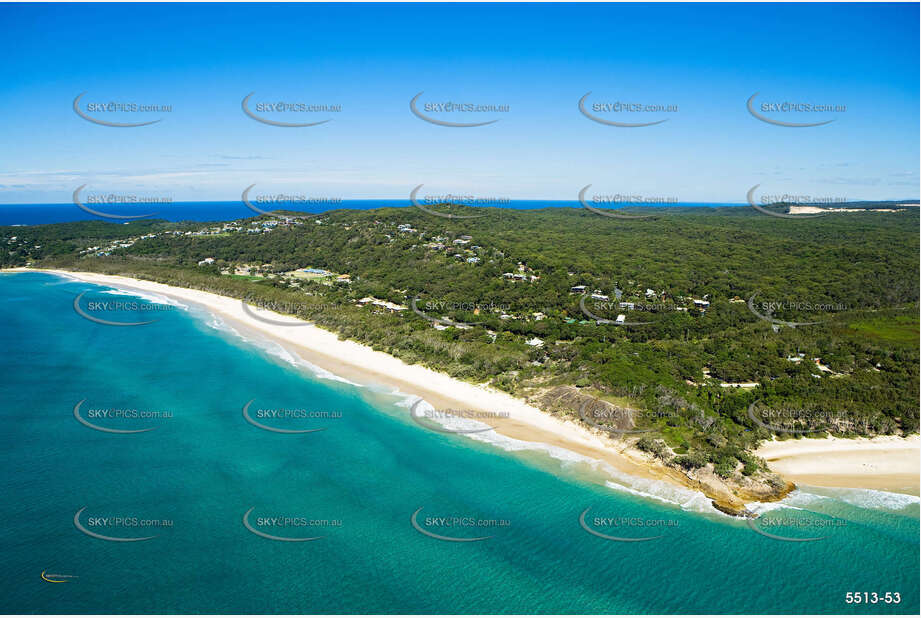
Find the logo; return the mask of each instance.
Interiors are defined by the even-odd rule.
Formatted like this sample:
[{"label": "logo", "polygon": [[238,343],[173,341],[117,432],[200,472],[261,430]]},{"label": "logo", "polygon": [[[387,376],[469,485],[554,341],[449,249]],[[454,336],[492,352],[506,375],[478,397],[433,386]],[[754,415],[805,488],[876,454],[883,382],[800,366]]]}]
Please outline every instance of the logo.
[{"label": "logo", "polygon": [[487,213],[472,215],[458,215],[447,213],[441,213],[430,209],[420,204],[417,198],[418,191],[424,186],[424,184],[420,184],[413,189],[410,194],[410,200],[411,204],[424,212],[433,215],[449,219],[472,219],[486,216]]},{"label": "logo", "polygon": [[[660,538],[665,535],[650,536],[648,537],[623,537],[610,535],[599,532],[588,525],[586,521],[586,516],[593,507],[588,507],[579,515],[579,524],[588,533],[606,540],[618,542],[642,542],[654,540]],[[641,527],[652,526],[654,522],[663,522],[671,520],[645,520],[638,518],[596,518],[592,519],[598,525],[609,525],[629,527]],[[676,525],[676,523],[667,525]]]},{"label": "logo", "polygon": [[[73,520],[74,524],[77,529],[88,536],[98,539],[113,542],[137,542],[150,540],[158,537],[158,535],[131,538],[107,536],[93,532],[86,528],[80,521],[80,516],[87,507],[83,507],[75,513]],[[121,525],[138,525],[138,518],[119,518],[89,518],[88,525],[96,526]]]},{"label": "logo", "polygon": [[626,215],[600,209],[589,205],[585,198],[585,192],[593,185],[589,184],[582,188],[579,193],[578,198],[583,207],[594,213],[608,217],[624,219],[644,219],[652,217],[654,215]]},{"label": "logo", "polygon": [[[114,429],[104,427],[91,423],[80,415],[80,408],[87,399],[83,399],[74,406],[73,411],[73,415],[78,422],[85,426],[100,432],[119,434],[132,434],[150,432],[158,427],[152,427],[143,429],[127,430]],[[101,416],[115,418],[128,418],[133,417],[137,418],[137,411],[115,410],[105,410],[103,411],[96,411]],[[125,413],[135,413],[134,415]]]},{"label": "logo", "polygon": [[[461,327],[472,327],[482,324],[482,322],[473,322],[469,323],[465,322],[455,321],[445,318],[434,318],[421,311],[417,304],[420,298],[414,297],[411,302],[412,311],[427,320],[434,323],[446,326]],[[425,304],[433,309],[464,309],[463,303],[459,308],[452,303],[442,302],[435,302],[433,301]]]},{"label": "logo", "polygon": [[[115,326],[137,326],[151,324],[159,320],[152,320],[136,322],[123,322],[106,320],[92,316],[80,307],[80,300],[88,292],[83,292],[74,298],[73,307],[75,312],[82,317],[88,320],[101,324]],[[135,310],[133,311],[143,310],[148,306],[154,307],[156,305],[149,303],[126,302],[118,301],[106,301],[104,302],[91,302],[88,307],[92,310]],[[164,307],[173,308],[167,305]]]},{"label": "logo", "polygon": [[[296,123],[272,120],[257,115],[249,109],[249,100],[256,92],[251,92],[241,101],[241,106],[244,113],[251,118],[261,123],[272,126],[289,128],[296,127],[309,127],[324,124],[331,121],[332,118],[316,122]],[[257,111],[314,111],[315,107],[324,108],[328,106],[313,106],[300,103],[295,103],[277,102],[279,103],[267,104],[263,103],[257,104]],[[330,111],[336,111],[335,106],[331,106]]]},{"label": "logo", "polygon": [[[318,432],[327,430],[326,428],[304,429],[297,430],[291,429],[283,429],[266,425],[254,420],[249,413],[250,406],[256,399],[252,399],[242,407],[242,413],[244,420],[254,426],[267,431],[284,434],[301,434]],[[268,411],[259,409],[258,413],[275,418],[292,418],[290,417],[302,418],[307,416],[306,410],[272,410]]]},{"label": "logo", "polygon": [[[306,537],[300,537],[296,538],[271,535],[256,528],[250,523],[249,518],[255,507],[251,507],[243,516],[242,520],[245,528],[252,533],[263,538],[275,541],[288,542],[306,542],[320,540],[324,536]],[[258,518],[268,525],[282,525],[286,524],[297,525],[308,525],[308,521],[302,518]]]},{"label": "logo", "polygon": [[[87,93],[85,92],[77,96],[73,102],[73,109],[76,114],[82,118],[92,123],[104,126],[122,128],[128,128],[145,126],[159,123],[162,119],[153,120],[144,122],[132,123],[126,123],[106,121],[95,118],[80,109],[80,100]],[[91,103],[88,107],[88,111],[121,112],[130,112],[157,111],[161,106],[140,105],[133,103],[124,103],[110,102],[101,104]],[[163,111],[172,111],[168,106],[163,106]]]},{"label": "logo", "polygon": [[[468,103],[460,103],[447,102],[443,103],[430,103],[424,104],[425,111],[444,112],[471,112],[494,111],[509,111],[507,106],[480,105]],[[498,119],[483,122],[465,123],[445,121],[436,119],[426,115],[420,112],[417,107],[417,101],[424,91],[421,91],[410,100],[410,109],[413,114],[422,120],[440,126],[458,128],[464,128],[484,126],[493,124],[499,121]]]},{"label": "logo", "polygon": [[45,581],[51,583],[68,583],[74,579],[78,578],[79,576],[72,575],[58,574],[51,574],[47,573],[47,569],[41,572],[41,578]]},{"label": "logo", "polygon": [[[258,315],[252,311],[252,310],[245,300],[241,300],[241,305],[243,313],[256,320],[269,324],[279,326],[310,326],[312,323],[293,318],[298,321],[289,321],[277,320]],[[298,309],[303,308],[298,305],[291,305]]]},{"label": "logo", "polygon": [[[785,409],[779,410],[769,409],[765,411],[769,417],[775,417],[779,420],[788,420],[792,422],[807,422],[817,419],[828,422],[831,415],[825,412],[820,411],[800,410],[793,410]],[[748,417],[757,425],[772,432],[778,433],[802,434],[807,433],[821,433],[827,431],[827,428],[813,429],[793,429],[766,423],[755,415],[755,406],[762,401],[758,400],[749,405],[747,412]],[[766,415],[762,412],[762,416]]]},{"label": "logo", "polygon": [[[580,405],[579,412],[580,419],[589,425],[595,428],[603,431],[624,434],[635,434],[650,432],[652,429],[623,430],[595,423],[587,418],[587,408],[590,403],[596,403],[598,400],[586,400]],[[621,411],[615,409],[613,415],[606,410],[601,414],[597,409],[592,412],[593,418],[611,418]]]},{"label": "logo", "polygon": [[[787,112],[846,111],[846,106],[820,105],[816,105],[808,103],[798,103],[784,102],[782,103],[765,103],[761,105],[762,111]],[[800,128],[821,126],[829,124],[835,121],[835,119],[811,123],[798,123],[775,120],[759,113],[755,111],[753,104],[754,100],[759,94],[757,91],[748,100],[746,104],[748,110],[751,115],[761,121],[773,125],[794,128]]]},{"label": "logo", "polygon": [[782,308],[783,305],[776,303],[762,303],[767,306],[768,314],[766,315],[759,312],[755,307],[754,300],[759,292],[757,290],[747,301],[748,309],[757,317],[762,320],[778,326],[786,326],[794,328],[800,326],[820,324],[821,322],[817,321],[811,322],[796,322],[780,320],[771,317],[770,314],[774,308]]},{"label": "logo", "polygon": [[586,293],[580,297],[579,305],[581,310],[586,316],[591,318],[596,321],[597,324],[611,324],[621,326],[635,326],[652,324],[654,322],[628,322],[624,320],[611,320],[599,317],[587,309],[585,305],[586,298],[588,298],[590,294]]},{"label": "logo", "polygon": [[756,204],[753,197],[754,191],[761,185],[759,184],[752,187],[747,194],[747,203],[761,213],[780,218],[795,219],[806,219],[824,216],[825,213],[813,214],[791,214],[774,212]]},{"label": "logo", "polygon": [[118,215],[105,213],[94,209],[92,209],[83,204],[80,198],[80,192],[88,185],[84,184],[75,189],[72,195],[72,200],[74,204],[87,213],[104,218],[122,220],[130,220],[143,218],[153,216],[157,212],[139,215]]},{"label": "logo", "polygon": [[[427,517],[425,520],[427,525],[451,528],[477,527],[495,525],[503,525],[507,526],[508,522],[501,520],[479,520],[473,517],[466,516],[462,517],[454,516],[449,517]],[[456,537],[437,534],[427,530],[418,523],[417,517],[424,507],[419,507],[411,516],[410,521],[413,528],[424,535],[441,541],[450,542],[477,542],[487,540],[494,535],[475,537]]]},{"label": "logo", "polygon": [[801,543],[819,541],[825,539],[827,535],[815,537],[791,537],[773,534],[765,531],[756,522],[762,522],[766,525],[787,528],[821,527],[842,526],[846,524],[846,520],[836,519],[820,519],[807,516],[799,518],[776,518],[765,516],[758,517],[746,517],[746,524],[753,532],[771,539],[779,541]]},{"label": "logo", "polygon": [[501,417],[508,418],[508,413],[488,413],[471,410],[434,410],[418,413],[418,406],[425,401],[420,398],[413,403],[410,409],[410,418],[423,428],[444,433],[461,434],[471,434],[494,430],[492,426],[475,429],[455,429],[447,428],[433,421],[431,424],[422,419],[434,419],[438,418],[449,419],[468,419],[480,421],[484,418],[494,418]]},{"label": "logo", "polygon": [[[628,128],[644,127],[657,125],[666,122],[668,118],[650,122],[640,123],[634,123],[618,122],[604,119],[593,114],[588,111],[585,106],[585,101],[593,93],[589,90],[579,101],[578,106],[581,113],[588,118],[595,122],[609,126]],[[597,104],[592,108],[596,111],[617,112],[625,111],[630,112],[653,111],[677,111],[672,109],[673,106],[649,106],[638,104],[615,103],[613,104]]]}]

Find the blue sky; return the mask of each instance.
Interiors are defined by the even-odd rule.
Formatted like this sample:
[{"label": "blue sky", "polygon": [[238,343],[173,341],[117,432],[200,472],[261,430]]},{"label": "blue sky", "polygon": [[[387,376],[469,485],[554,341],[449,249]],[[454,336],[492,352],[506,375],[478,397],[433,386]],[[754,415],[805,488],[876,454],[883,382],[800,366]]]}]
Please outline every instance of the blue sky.
[{"label": "blue sky", "polygon": [[[255,182],[262,192],[350,198],[406,198],[413,187],[425,183],[425,193],[572,200],[587,183],[595,193],[671,197],[684,201],[743,202],[748,189],[757,183],[765,193],[874,200],[919,197],[919,4],[645,5],[613,4],[197,5],[0,5],[0,203],[67,203],[75,188],[195,200],[238,200],[243,188]],[[341,113],[262,115],[285,121],[334,119],[316,127],[282,128],[258,123],[242,113],[241,100],[252,91],[254,100],[339,104]],[[85,100],[169,104],[173,111],[155,114],[95,114],[97,118],[127,122],[163,118],[159,124],[135,128],[112,128],[91,123],[74,114],[72,100],[83,91]],[[508,113],[430,115],[459,123],[501,118],[489,127],[451,128],[424,122],[410,112],[409,100],[422,90],[420,101],[508,105]],[[772,113],[775,119],[794,122],[835,121],[820,127],[789,128],[758,121],[746,109],[746,100],[757,91],[761,101],[819,102],[846,106],[845,113]],[[613,127],[593,122],[579,112],[578,100],[591,90],[589,101],[678,105],[674,113],[598,114],[616,121],[641,122],[669,118],[664,124],[638,128]]]}]

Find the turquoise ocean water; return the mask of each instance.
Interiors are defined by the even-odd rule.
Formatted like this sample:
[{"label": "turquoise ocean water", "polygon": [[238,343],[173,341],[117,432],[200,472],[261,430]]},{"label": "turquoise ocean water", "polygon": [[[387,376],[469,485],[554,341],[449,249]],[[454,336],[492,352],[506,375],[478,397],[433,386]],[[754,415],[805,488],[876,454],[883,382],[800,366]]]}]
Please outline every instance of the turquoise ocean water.
[{"label": "turquoise ocean water", "polygon": [[[3,572],[0,607],[6,613],[806,613],[919,613],[919,500],[883,492],[802,488],[779,506],[763,507],[762,529],[776,536],[817,541],[783,541],[754,532],[745,522],[718,514],[693,494],[607,476],[587,462],[550,449],[532,448],[485,433],[472,437],[435,432],[410,421],[406,394],[348,383],[310,367],[279,347],[235,332],[200,308],[172,305],[153,312],[147,303],[165,301],[43,274],[0,275],[1,431],[0,548]],[[116,322],[158,320],[142,326],[112,326],[85,319],[74,310],[74,298],[84,292],[78,305],[87,314]],[[588,507],[587,528],[621,538],[659,537],[646,541],[614,541],[588,533],[578,519]],[[241,411],[250,400],[249,418],[266,426],[291,430],[324,429],[308,433],[277,433],[246,422]],[[846,604],[847,592],[878,593],[877,604]],[[425,532],[453,538],[490,537],[479,541],[444,541],[419,531],[410,522],[417,510],[416,524]],[[101,432],[76,420],[74,409],[80,418],[103,429],[155,429],[140,433]],[[92,535],[153,539],[129,542],[104,540]],[[272,540],[258,534],[319,540],[298,542]],[[886,593],[899,593],[900,604],[883,602]],[[141,305],[111,311],[114,301]]]}]

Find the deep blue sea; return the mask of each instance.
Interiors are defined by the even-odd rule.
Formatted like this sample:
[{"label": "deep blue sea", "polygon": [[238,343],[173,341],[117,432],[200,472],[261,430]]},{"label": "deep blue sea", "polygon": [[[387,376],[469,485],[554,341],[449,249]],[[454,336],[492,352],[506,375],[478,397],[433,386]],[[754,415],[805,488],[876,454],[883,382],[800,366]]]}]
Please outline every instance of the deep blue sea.
[{"label": "deep blue sea", "polygon": [[[614,476],[571,454],[481,433],[477,438],[434,431],[409,420],[407,393],[349,383],[310,366],[280,347],[233,330],[205,310],[40,273],[0,274],[0,421],[1,610],[5,613],[894,613],[919,613],[919,499],[877,491],[802,488],[779,505],[761,506],[760,535],[743,521],[720,514],[691,492]],[[877,603],[847,604],[848,593],[877,594]],[[113,322],[152,322],[136,326],[115,326],[88,319],[75,310],[75,298],[83,314]],[[270,428],[311,433],[277,433],[248,422],[242,411],[248,403],[250,418]],[[589,532],[579,522],[588,508],[586,528],[604,535],[650,541],[611,540]]]},{"label": "deep blue sea", "polygon": [[[245,206],[241,201],[221,202],[177,202],[168,204],[117,206],[108,207],[92,205],[93,209],[112,214],[144,214],[155,212],[155,218],[171,221],[221,221],[258,216],[258,213]],[[109,220],[91,215],[71,202],[70,204],[0,204],[0,225],[32,225],[87,220]],[[303,208],[299,206],[290,209],[317,214],[336,209],[370,209],[386,207],[411,207],[409,200],[344,200],[334,207],[327,205]],[[579,201],[529,200],[512,200],[507,208],[522,210],[555,207],[583,208]],[[694,207],[739,206],[744,204],[690,203],[671,203],[661,207]]]}]

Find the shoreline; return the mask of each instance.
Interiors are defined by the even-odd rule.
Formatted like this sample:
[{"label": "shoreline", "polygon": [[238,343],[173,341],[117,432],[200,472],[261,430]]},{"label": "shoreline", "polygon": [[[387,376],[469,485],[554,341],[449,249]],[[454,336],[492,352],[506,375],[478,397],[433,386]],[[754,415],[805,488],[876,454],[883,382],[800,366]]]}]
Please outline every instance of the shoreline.
[{"label": "shoreline", "polygon": [[887,436],[849,439],[832,437],[779,440],[764,443],[755,451],[756,455],[766,460],[773,470],[795,483],[822,487],[875,489],[917,496],[921,495],[919,484],[919,468],[921,460],[921,436],[913,435],[906,438]]},{"label": "shoreline", "polygon": [[[546,453],[553,457],[552,449],[565,449],[631,491],[639,485],[648,487],[650,482],[661,482],[705,497],[705,493],[667,467],[624,443],[620,443],[579,424],[546,413],[518,398],[485,386],[468,383],[420,365],[410,365],[398,358],[354,341],[339,339],[337,334],[292,317],[245,304],[240,300],[208,292],[115,275],[52,269],[18,268],[0,272],[40,272],[129,291],[149,292],[196,305],[219,317],[232,327],[252,332],[289,350],[305,361],[336,376],[363,386],[383,386],[424,400],[436,409],[473,410],[480,412],[506,412],[509,416],[489,418],[488,423],[499,435],[521,442],[505,450],[526,450]],[[766,460],[771,468],[789,480],[822,487],[846,487],[881,490],[918,495],[919,473],[918,466],[919,438],[914,436],[906,439],[890,438],[899,448],[878,448],[873,440],[850,440],[835,438],[821,448],[796,446],[805,440],[772,441],[761,446],[755,453]],[[875,466],[850,466],[843,468],[830,460],[859,463],[867,452],[875,453]],[[891,461],[896,461],[897,476],[887,472]],[[913,468],[907,458],[913,450],[915,455]],[[480,439],[484,434],[467,434],[469,438]]]},{"label": "shoreline", "polygon": [[[398,358],[354,341],[339,339],[337,334],[293,317],[250,305],[244,310],[242,300],[208,292],[115,275],[53,269],[5,269],[1,272],[40,272],[124,290],[156,294],[200,307],[213,314],[244,335],[250,333],[279,345],[314,366],[337,377],[364,387],[384,387],[401,395],[421,398],[435,409],[509,413],[507,417],[491,417],[484,421],[503,437],[529,444],[515,444],[513,449],[547,453],[553,448],[564,449],[592,464],[606,464],[622,475],[628,475],[638,480],[667,482],[678,488],[693,489],[671,477],[667,469],[657,470],[656,466],[624,453],[628,445],[615,442],[571,421],[552,416],[511,395],[485,386],[468,383],[420,365],[411,365]],[[625,479],[600,470],[607,479],[623,483]],[[480,434],[466,434],[475,440]],[[262,318],[277,323],[268,323],[257,319]]]}]

